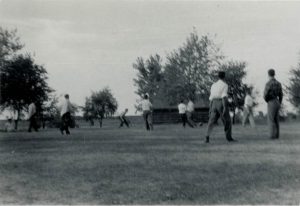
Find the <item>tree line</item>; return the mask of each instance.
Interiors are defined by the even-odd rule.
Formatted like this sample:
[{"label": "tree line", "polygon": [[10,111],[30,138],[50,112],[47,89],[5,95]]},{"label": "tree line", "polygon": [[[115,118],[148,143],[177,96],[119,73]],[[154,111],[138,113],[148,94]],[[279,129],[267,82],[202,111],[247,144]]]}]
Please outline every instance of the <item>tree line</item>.
[{"label": "tree line", "polygon": [[[211,36],[207,35],[199,36],[196,31],[193,31],[179,48],[169,52],[164,60],[159,54],[151,55],[146,59],[139,56],[132,66],[138,72],[133,84],[136,86],[136,94],[141,97],[147,93],[151,99],[163,99],[170,105],[175,105],[182,99],[191,98],[196,101],[200,99],[208,101],[210,87],[216,79],[216,74],[220,69],[226,72],[226,80],[229,86],[229,106],[234,115],[237,109],[242,109],[246,89],[254,90],[254,86],[242,83],[247,74],[246,70],[247,64],[245,61],[226,60],[219,47]],[[35,64],[34,56],[29,53],[21,53],[24,46],[21,42],[17,34],[17,30],[8,30],[0,27],[0,111],[7,109],[17,112],[19,118],[31,102],[35,102],[39,113],[46,119],[52,120],[59,116],[58,103],[58,98],[54,90],[48,84],[48,74],[46,68],[42,65]],[[84,118],[88,121],[92,122],[97,119],[101,127],[102,119],[107,116],[112,116],[117,111],[118,103],[108,86],[101,90],[92,92],[86,99],[83,106],[74,106],[75,111],[82,108]],[[300,113],[300,97],[299,93],[300,85],[300,60],[296,67],[291,69],[289,82],[285,89],[288,94],[289,101]]]},{"label": "tree line", "polygon": [[[60,115],[57,95],[55,94],[55,90],[48,85],[48,74],[46,68],[42,65],[35,64],[34,56],[29,53],[22,54],[22,50],[25,45],[21,43],[20,39],[17,35],[17,30],[8,30],[0,27],[0,111],[9,110],[15,112],[17,117],[15,121],[17,127],[18,122],[24,112],[28,112],[28,105],[33,102],[36,104],[38,115],[41,119],[41,121],[54,121],[58,120]],[[81,109],[86,120],[97,119],[101,119],[107,116],[111,116],[117,111],[118,104],[109,87],[106,87],[101,90],[92,93],[91,96],[86,98],[85,105],[81,107],[73,104],[73,113]]]}]

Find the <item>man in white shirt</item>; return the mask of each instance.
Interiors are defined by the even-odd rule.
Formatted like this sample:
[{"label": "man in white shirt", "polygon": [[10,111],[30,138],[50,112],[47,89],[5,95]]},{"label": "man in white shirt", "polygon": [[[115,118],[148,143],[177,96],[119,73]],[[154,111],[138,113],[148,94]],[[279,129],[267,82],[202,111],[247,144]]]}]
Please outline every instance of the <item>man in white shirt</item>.
[{"label": "man in white shirt", "polygon": [[61,112],[61,118],[62,122],[60,130],[63,135],[65,130],[68,136],[70,133],[69,128],[71,121],[71,114],[72,106],[69,99],[69,95],[67,93],[65,96],[65,99],[62,105]]},{"label": "man in white shirt", "polygon": [[120,115],[119,118],[121,122],[119,128],[123,127],[123,123],[124,124],[129,128],[129,124],[127,119],[126,116],[126,115],[128,111],[127,107]]},{"label": "man in white shirt", "polygon": [[185,103],[184,105],[184,101],[182,99],[180,103],[178,106],[179,115],[180,115],[183,125],[184,129],[185,127],[185,126],[187,122],[186,109],[187,109]]},{"label": "man in white shirt", "polygon": [[226,134],[226,139],[230,142],[237,141],[232,138],[231,124],[231,120],[228,107],[228,102],[227,98],[228,94],[228,86],[225,82],[225,72],[221,71],[218,74],[219,80],[212,85],[211,89],[211,93],[209,98],[210,102],[210,112],[209,120],[207,128],[206,141],[204,142],[209,143],[209,138],[212,132],[214,124],[215,124],[220,117],[221,117],[222,121],[224,125],[224,129]]},{"label": "man in white shirt", "polygon": [[194,126],[192,127],[196,127],[197,126],[195,122],[192,120],[193,114],[195,109],[194,108],[194,104],[192,100],[191,99],[190,97],[188,103],[186,107],[186,112],[187,120],[188,124]]},{"label": "man in white shirt", "polygon": [[140,106],[143,112],[143,116],[145,123],[146,128],[149,132],[149,130],[153,130],[152,112],[152,105],[147,94],[145,94],[144,97],[145,98],[141,101],[139,106]]},{"label": "man in white shirt", "polygon": [[28,114],[29,124],[28,132],[31,132],[32,128],[37,132],[38,130],[38,126],[36,120],[36,107],[33,101],[29,106],[28,110]]},{"label": "man in white shirt", "polygon": [[246,92],[245,102],[244,105],[243,122],[243,126],[245,126],[247,119],[249,119],[250,124],[253,129],[255,126],[255,124],[253,114],[253,108],[254,104],[253,99],[251,96],[251,92],[249,88]]}]

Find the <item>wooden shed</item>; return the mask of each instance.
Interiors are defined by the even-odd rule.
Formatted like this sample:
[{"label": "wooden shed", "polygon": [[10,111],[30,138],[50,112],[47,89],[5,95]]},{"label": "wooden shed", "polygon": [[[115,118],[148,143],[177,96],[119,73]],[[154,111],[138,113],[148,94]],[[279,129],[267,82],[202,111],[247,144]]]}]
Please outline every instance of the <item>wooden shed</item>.
[{"label": "wooden shed", "polygon": [[[154,99],[153,102],[153,121],[155,124],[164,123],[177,123],[181,122],[181,119],[179,114],[178,111],[177,105],[170,105],[167,103],[159,99]],[[203,100],[198,100],[194,102],[195,106],[195,111],[193,116],[193,120],[197,122],[208,122],[209,114],[209,103]]]}]

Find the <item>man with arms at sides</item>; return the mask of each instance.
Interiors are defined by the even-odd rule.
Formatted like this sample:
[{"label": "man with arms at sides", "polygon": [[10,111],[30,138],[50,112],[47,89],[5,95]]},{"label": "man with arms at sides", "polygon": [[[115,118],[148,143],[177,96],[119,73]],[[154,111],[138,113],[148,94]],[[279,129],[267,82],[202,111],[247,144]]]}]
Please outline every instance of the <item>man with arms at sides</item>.
[{"label": "man with arms at sides", "polygon": [[282,87],[280,83],[275,79],[275,70],[271,68],[268,72],[269,80],[266,84],[264,92],[264,98],[267,103],[268,111],[268,121],[270,134],[270,138],[273,139],[279,139],[280,132],[279,123],[279,112],[281,105],[283,97]]},{"label": "man with arms at sides", "polygon": [[251,90],[249,89],[247,89],[246,94],[244,105],[243,120],[242,124],[243,124],[244,127],[245,125],[247,120],[249,119],[250,124],[252,128],[255,128],[255,124],[254,120],[253,111],[254,102],[252,97],[251,96]]},{"label": "man with arms at sides", "polygon": [[152,113],[152,107],[153,107],[150,101],[149,102],[149,97],[146,93],[144,96],[144,98],[140,103],[139,107],[141,108],[143,112],[143,116],[146,128],[148,131],[153,130],[153,126]]},{"label": "man with arms at sides", "polygon": [[36,104],[35,106],[34,102],[31,102],[30,106],[29,104],[28,113],[29,125],[28,132],[31,132],[32,128],[37,132],[38,130],[38,126],[36,120]]},{"label": "man with arms at sides", "polygon": [[129,128],[129,124],[127,119],[126,116],[126,115],[128,111],[127,107],[120,115],[119,117],[120,121],[120,125],[119,128],[123,127],[123,123],[124,124]]},{"label": "man with arms at sides", "polygon": [[69,99],[69,95],[67,94],[63,97],[65,97],[64,101],[62,105],[61,112],[61,126],[60,130],[62,134],[64,134],[64,130],[68,136],[70,133],[69,128],[71,120],[71,114],[72,106]]},{"label": "man with arms at sides", "polygon": [[186,105],[185,105],[183,100],[181,100],[181,101],[178,105],[178,110],[180,117],[182,121],[182,122],[184,129],[187,122],[186,107]]},{"label": "man with arms at sides", "polygon": [[212,85],[211,89],[211,93],[209,98],[210,102],[209,120],[207,128],[206,141],[204,142],[209,143],[210,139],[209,139],[213,129],[214,125],[221,116],[221,118],[223,123],[226,136],[226,139],[230,142],[232,142],[237,141],[232,138],[232,131],[231,118],[229,113],[228,102],[227,95],[228,97],[228,86],[225,82],[225,72],[221,70],[218,74],[219,80]]},{"label": "man with arms at sides", "polygon": [[193,104],[192,98],[187,99],[189,100],[187,105],[186,108],[186,112],[187,120],[188,124],[193,126],[194,127],[198,126],[197,125],[192,119],[195,109],[194,102]]}]

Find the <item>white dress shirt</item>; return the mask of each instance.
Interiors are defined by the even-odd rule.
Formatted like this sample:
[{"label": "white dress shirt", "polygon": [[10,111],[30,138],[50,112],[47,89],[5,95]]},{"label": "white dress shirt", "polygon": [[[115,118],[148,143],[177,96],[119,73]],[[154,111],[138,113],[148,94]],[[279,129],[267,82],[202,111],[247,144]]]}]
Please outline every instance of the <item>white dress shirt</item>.
[{"label": "white dress shirt", "polygon": [[245,102],[244,106],[247,107],[253,107],[254,101],[253,103],[253,99],[248,93],[245,98]]},{"label": "white dress shirt", "polygon": [[61,111],[61,115],[62,117],[65,113],[70,112],[71,112],[71,109],[72,107],[69,99],[65,99],[62,105]]},{"label": "white dress shirt", "polygon": [[31,118],[36,112],[36,107],[34,103],[31,103],[29,106],[28,118]]},{"label": "white dress shirt", "polygon": [[180,114],[185,114],[186,112],[186,105],[182,103],[181,102],[178,106],[179,115]]},{"label": "white dress shirt", "polygon": [[211,93],[209,99],[211,102],[214,99],[221,99],[228,96],[228,86],[224,81],[220,80],[219,80],[213,84],[211,88]]},{"label": "white dress shirt", "polygon": [[194,103],[191,101],[189,101],[187,105],[187,111],[189,112],[193,112],[194,110]]},{"label": "white dress shirt", "polygon": [[152,107],[152,106],[151,102],[147,99],[145,99],[141,101],[140,106],[141,104],[142,111],[150,111]]}]

